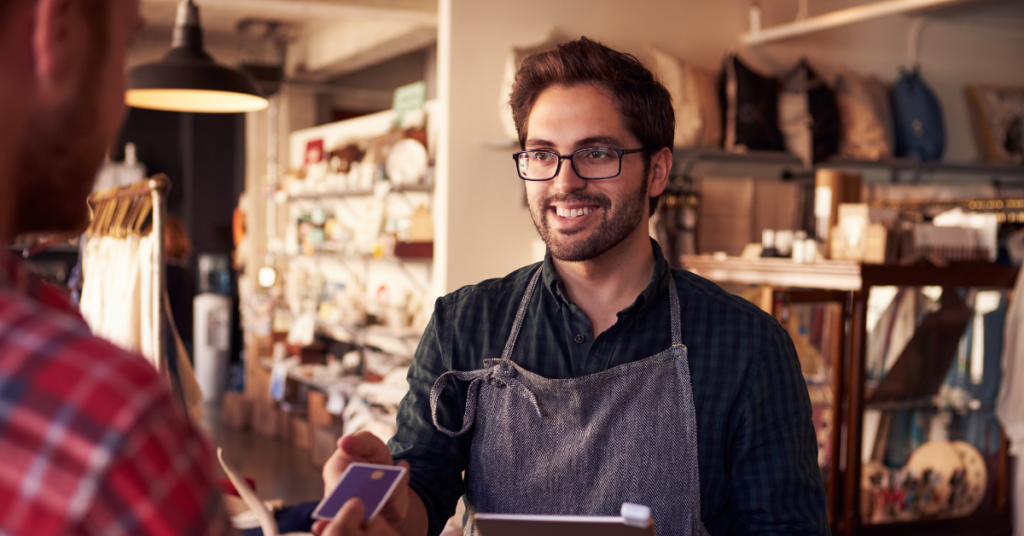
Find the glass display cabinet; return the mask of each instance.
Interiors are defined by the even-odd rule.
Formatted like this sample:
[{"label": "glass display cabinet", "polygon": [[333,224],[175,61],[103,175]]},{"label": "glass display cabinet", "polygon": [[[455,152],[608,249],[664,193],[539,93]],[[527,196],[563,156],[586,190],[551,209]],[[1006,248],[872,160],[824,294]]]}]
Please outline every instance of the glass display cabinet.
[{"label": "glass display cabinet", "polygon": [[741,293],[775,316],[792,337],[808,387],[819,444],[819,464],[828,495],[829,519],[833,534],[1011,534],[1010,465],[1006,438],[994,412],[1001,378],[1000,364],[1007,299],[1016,279],[1017,268],[988,263],[952,262],[942,268],[927,263],[908,267],[829,261],[801,265],[785,259],[716,259],[706,256],[683,256],[683,267],[720,284],[749,285]]}]

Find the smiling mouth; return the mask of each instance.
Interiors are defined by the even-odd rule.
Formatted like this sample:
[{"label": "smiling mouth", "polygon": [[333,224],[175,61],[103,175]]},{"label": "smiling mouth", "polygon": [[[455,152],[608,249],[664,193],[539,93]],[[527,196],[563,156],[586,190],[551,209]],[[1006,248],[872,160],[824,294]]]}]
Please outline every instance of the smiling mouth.
[{"label": "smiling mouth", "polygon": [[568,209],[559,207],[555,207],[556,215],[567,219],[571,219],[587,215],[597,209],[596,207],[586,207],[575,209]]}]

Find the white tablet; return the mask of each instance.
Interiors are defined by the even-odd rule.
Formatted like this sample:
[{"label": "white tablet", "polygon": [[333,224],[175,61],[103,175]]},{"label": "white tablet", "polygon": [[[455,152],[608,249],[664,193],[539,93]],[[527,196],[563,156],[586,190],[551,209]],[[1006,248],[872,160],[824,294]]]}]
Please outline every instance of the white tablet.
[{"label": "white tablet", "polygon": [[496,514],[478,513],[472,517],[481,536],[519,536],[526,534],[533,536],[656,536],[655,526],[650,516],[650,509],[644,506],[624,503],[621,516],[584,516]]}]

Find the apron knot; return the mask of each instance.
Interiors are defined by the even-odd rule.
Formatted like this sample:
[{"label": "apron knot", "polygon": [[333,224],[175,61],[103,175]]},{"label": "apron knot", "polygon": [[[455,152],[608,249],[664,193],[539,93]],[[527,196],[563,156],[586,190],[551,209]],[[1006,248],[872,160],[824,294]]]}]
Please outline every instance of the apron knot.
[{"label": "apron knot", "polygon": [[[504,359],[486,359],[484,363],[486,368],[473,371],[449,371],[441,375],[436,381],[432,387],[430,395],[430,404],[433,423],[438,430],[451,437],[458,437],[466,433],[472,426],[475,420],[480,386],[484,383],[494,387],[507,388],[528,399],[539,417],[545,417],[533,392],[518,380],[520,373],[514,363]],[[449,377],[470,382],[467,392],[466,403],[461,430],[457,431],[450,430],[439,423],[437,415],[437,407],[444,390],[447,385]]]}]

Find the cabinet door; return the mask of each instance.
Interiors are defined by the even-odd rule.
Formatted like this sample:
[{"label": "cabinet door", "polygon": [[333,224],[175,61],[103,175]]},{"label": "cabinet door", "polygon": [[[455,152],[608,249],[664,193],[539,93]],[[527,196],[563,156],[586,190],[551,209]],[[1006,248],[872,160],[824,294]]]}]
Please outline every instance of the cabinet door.
[{"label": "cabinet door", "polygon": [[860,450],[861,474],[860,517],[863,525],[956,518],[1002,511],[1007,493],[1007,462],[1002,429],[994,413],[1001,377],[1000,365],[1007,296],[1006,290],[950,287],[910,287],[880,286],[871,288],[867,303],[863,429]]}]

